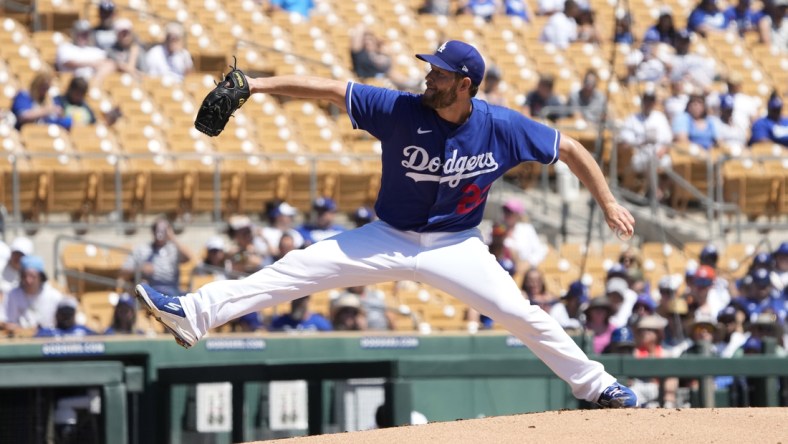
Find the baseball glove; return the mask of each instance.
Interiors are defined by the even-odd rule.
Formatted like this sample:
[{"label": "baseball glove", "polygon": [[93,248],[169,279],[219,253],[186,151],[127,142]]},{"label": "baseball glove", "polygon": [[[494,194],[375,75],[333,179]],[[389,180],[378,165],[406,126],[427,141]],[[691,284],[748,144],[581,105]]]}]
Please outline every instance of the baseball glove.
[{"label": "baseball glove", "polygon": [[209,136],[214,137],[220,134],[234,112],[244,104],[251,94],[248,82],[242,71],[237,69],[235,62],[230,71],[203,100],[195,120],[195,128]]}]

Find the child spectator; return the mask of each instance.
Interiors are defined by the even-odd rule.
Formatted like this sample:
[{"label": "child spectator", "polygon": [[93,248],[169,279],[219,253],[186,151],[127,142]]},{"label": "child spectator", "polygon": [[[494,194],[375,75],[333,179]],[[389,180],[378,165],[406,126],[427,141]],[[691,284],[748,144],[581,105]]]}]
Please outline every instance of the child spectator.
[{"label": "child spectator", "polygon": [[271,324],[271,331],[332,331],[332,325],[326,318],[319,314],[311,312],[308,308],[308,304],[310,296],[296,299],[291,302],[291,312],[274,318]]},{"label": "child spectator", "polygon": [[54,99],[55,104],[63,109],[64,121],[67,123],[63,126],[68,129],[75,125],[79,126],[96,124],[96,119],[95,114],[85,101],[88,89],[88,82],[84,78],[78,77],[73,77],[68,86],[65,94],[58,96]]}]

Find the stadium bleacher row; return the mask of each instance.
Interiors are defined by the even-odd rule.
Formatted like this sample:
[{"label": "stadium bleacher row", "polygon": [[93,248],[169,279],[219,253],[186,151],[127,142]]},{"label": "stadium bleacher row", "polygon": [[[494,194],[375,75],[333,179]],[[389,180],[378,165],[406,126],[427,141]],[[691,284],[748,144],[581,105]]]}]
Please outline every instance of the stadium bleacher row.
[{"label": "stadium bleacher row", "polygon": [[[141,42],[147,47],[162,40],[164,24],[173,19],[185,25],[196,70],[181,82],[113,73],[99,85],[91,85],[87,100],[92,109],[105,112],[119,106],[124,116],[113,126],[76,127],[70,132],[53,125],[25,125],[21,131],[0,123],[4,154],[0,159],[0,195],[9,212],[13,212],[15,176],[19,185],[19,209],[30,221],[51,213],[68,213],[81,220],[104,216],[116,210],[116,174],[120,175],[122,211],[128,220],[140,214],[213,212],[215,175],[218,167],[222,213],[259,213],[265,201],[281,198],[308,212],[314,168],[319,194],[333,197],[343,212],[374,201],[379,181],[379,143],[359,131],[325,104],[255,95],[234,117],[219,139],[211,139],[192,129],[196,107],[221,70],[237,55],[239,65],[251,74],[305,74],[352,78],[349,30],[357,23],[373,24],[395,53],[393,71],[415,79],[424,75],[424,67],[411,54],[431,51],[447,38],[460,38],[476,45],[503,72],[503,91],[511,104],[522,103],[525,92],[533,88],[540,74],[553,74],[557,93],[564,96],[578,87],[587,68],[599,70],[601,90],[611,84],[611,115],[618,121],[638,109],[642,85],[626,85],[617,79],[626,72],[626,57],[633,48],[624,44],[574,44],[564,50],[538,40],[546,18],[535,16],[530,23],[501,15],[490,23],[469,15],[446,17],[417,14],[421,0],[365,1],[319,0],[311,19],[281,12],[266,14],[254,0],[117,0],[119,16],[130,19]],[[68,33],[75,18],[97,21],[96,6],[89,1],[46,0],[35,2],[36,15],[5,9],[0,25],[0,110],[8,109],[16,92],[27,88],[37,71],[54,68],[57,45],[70,39]],[[783,217],[788,214],[788,165],[783,148],[769,143],[752,147],[750,157],[721,163],[724,199],[738,204],[746,216]],[[712,91],[724,92],[724,76],[735,74],[745,79],[744,92],[765,101],[772,89],[788,85],[788,57],[752,39],[728,33],[692,39],[692,51],[713,57],[723,77],[712,84]],[[392,307],[406,306],[436,329],[464,328],[463,309],[430,288],[401,289],[383,286]],[[551,253],[541,266],[551,293],[560,294],[580,274],[579,245],[569,244]],[[666,273],[683,273],[688,259],[698,257],[695,250],[674,251],[661,244],[644,247],[644,272],[651,283]],[[662,6],[670,6],[680,28],[695,5],[688,0],[631,0],[634,34],[640,37],[655,20]],[[710,175],[705,154],[677,148],[673,163],[676,171],[703,193],[717,183]],[[67,290],[82,297],[83,310],[106,325],[108,292],[69,281]],[[111,277],[116,276],[121,262],[70,252],[66,268]],[[593,277],[592,294],[600,294],[605,266],[620,253],[620,244],[590,254],[585,272]],[[731,276],[739,277],[747,268],[741,261],[752,253],[730,244],[721,262]],[[592,0],[599,29],[611,30],[617,13],[613,1]],[[592,147],[597,134],[566,119],[556,124]],[[539,169],[525,163],[509,174],[525,186],[533,184]],[[329,294],[313,295],[316,311],[327,310]],[[54,91],[64,91],[72,75],[59,72]],[[402,313],[398,328],[416,329],[412,316]],[[685,208],[694,195],[676,193],[674,205]],[[612,134],[606,132],[604,160],[610,160]],[[723,148],[710,154],[711,160],[734,154]],[[611,52],[617,51],[616,64],[608,67]],[[623,159],[619,159],[620,175],[625,176]],[[34,19],[42,29],[32,30]]]}]

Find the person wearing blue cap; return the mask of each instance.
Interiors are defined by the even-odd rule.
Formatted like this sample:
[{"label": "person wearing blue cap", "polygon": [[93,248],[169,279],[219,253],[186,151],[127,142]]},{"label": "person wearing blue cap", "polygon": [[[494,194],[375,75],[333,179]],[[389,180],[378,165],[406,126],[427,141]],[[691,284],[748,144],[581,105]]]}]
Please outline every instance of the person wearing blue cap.
[{"label": "person wearing blue cap", "polygon": [[113,313],[111,324],[104,332],[105,335],[144,335],[144,331],[136,327],[137,311],[136,303],[133,297],[127,293],[123,293],[118,296]]},{"label": "person wearing blue cap", "polygon": [[610,341],[603,351],[603,354],[610,354],[633,355],[635,347],[634,336],[632,330],[628,327],[621,327],[614,330],[611,334]]},{"label": "person wearing blue cap", "polygon": [[747,145],[747,134],[749,130],[749,125],[747,121],[742,122],[742,119],[737,119],[734,117],[735,113],[734,108],[735,100],[733,95],[729,94],[724,94],[719,97],[719,116],[714,117],[718,140],[723,146],[743,148]]},{"label": "person wearing blue cap", "polygon": [[716,0],[701,0],[699,4],[693,10],[687,20],[687,26],[689,30],[705,37],[711,33],[724,31],[728,26],[728,21],[726,17],[718,7]]},{"label": "person wearing blue cap", "polygon": [[34,337],[53,337],[57,338],[68,337],[80,337],[97,335],[95,331],[79,323],[77,318],[77,314],[79,306],[77,300],[71,297],[65,297],[58,303],[55,315],[55,324],[53,328],[43,327],[39,326],[37,331]]},{"label": "person wearing blue cap", "polygon": [[753,123],[749,145],[751,145],[762,142],[771,142],[779,144],[788,148],[788,117],[782,115],[783,102],[778,92],[773,91],[767,103],[767,115],[758,119]]},{"label": "person wearing blue cap", "polygon": [[772,254],[774,261],[774,271],[778,278],[784,292],[788,289],[788,241],[786,241],[781,243],[778,247]]},{"label": "person wearing blue cap", "polygon": [[51,328],[55,328],[55,314],[59,304],[64,297],[58,290],[48,284],[43,260],[39,257],[34,255],[27,255],[21,258],[20,280],[19,285],[8,293],[3,302],[5,310],[5,319],[0,319],[0,323],[7,330],[12,333],[18,329]]},{"label": "person wearing blue cap", "polygon": [[328,197],[319,197],[313,201],[312,207],[314,216],[312,221],[303,224],[296,228],[303,238],[303,245],[308,246],[314,243],[327,239],[345,231],[345,227],[339,224],[335,223],[337,210],[337,206],[334,200]]},{"label": "person wearing blue cap", "polygon": [[[591,360],[550,315],[524,298],[517,285],[490,253],[479,228],[492,184],[507,171],[527,160],[549,165],[562,160],[584,185],[600,207],[609,229],[631,236],[634,231],[635,217],[617,201],[589,150],[572,137],[511,110],[475,98],[485,74],[485,60],[474,46],[454,39],[441,44],[433,53],[416,55],[430,65],[422,95],[345,81],[298,75],[246,78],[252,94],[266,93],[329,102],[346,111],[353,128],[363,130],[380,140],[382,175],[374,211],[380,220],[317,241],[306,248],[289,252],[282,259],[244,279],[209,283],[186,295],[172,298],[142,283],[134,289],[140,301],[168,328],[178,343],[187,348],[195,345],[209,330],[244,315],[324,290],[407,279],[419,281],[448,293],[504,326],[570,386],[574,396],[607,408],[637,407],[637,396],[603,368],[601,363]],[[324,198],[320,206],[330,208]]]},{"label": "person wearing blue cap", "polygon": [[550,315],[566,330],[577,332],[582,332],[583,328],[583,313],[585,305],[589,299],[589,288],[581,281],[576,281],[571,283],[567,291],[562,297],[560,301],[552,305],[550,309]]}]

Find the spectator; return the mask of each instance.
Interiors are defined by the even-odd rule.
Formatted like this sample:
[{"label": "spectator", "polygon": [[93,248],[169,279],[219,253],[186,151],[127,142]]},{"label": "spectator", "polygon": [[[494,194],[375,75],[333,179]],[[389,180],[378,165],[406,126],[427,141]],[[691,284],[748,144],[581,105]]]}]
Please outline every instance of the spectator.
[{"label": "spectator", "polygon": [[346,231],[344,227],[335,223],[336,212],[337,208],[334,200],[327,197],[319,197],[313,203],[312,208],[315,213],[316,217],[313,223],[307,223],[302,225],[297,229],[304,239],[304,245],[307,246]]},{"label": "spectator", "polygon": [[688,91],[692,90],[690,85],[681,78],[670,80],[670,95],[664,100],[663,105],[664,112],[669,122],[673,122],[677,117],[685,112],[689,99]]},{"label": "spectator", "polygon": [[418,14],[427,14],[443,16],[449,16],[452,11],[452,0],[425,0],[423,5],[418,9]]},{"label": "spectator", "polygon": [[[356,286],[347,288],[344,293],[340,294],[337,298],[333,299],[331,304],[332,312],[335,312],[345,297],[349,295],[357,298],[360,304],[360,310],[365,318],[366,326],[363,330],[392,330],[394,325],[394,320],[393,316],[386,306],[385,294],[381,291],[369,286]],[[335,324],[334,328],[338,329]]]},{"label": "spectator", "polygon": [[554,77],[547,75],[542,75],[539,79],[536,88],[527,94],[523,106],[521,110],[524,115],[536,119],[546,118],[552,121],[559,119],[564,113],[563,108],[564,104],[558,96],[554,94]]},{"label": "spectator", "polygon": [[297,249],[295,243],[294,237],[289,233],[285,233],[280,238],[278,250],[278,254],[271,257],[271,263],[275,262],[282,258],[288,253],[293,250]]},{"label": "spectator", "polygon": [[616,328],[626,326],[632,312],[633,307],[637,299],[637,294],[632,290],[624,279],[619,277],[613,277],[608,280],[605,288],[607,298],[610,302],[612,310],[612,317],[609,322]]},{"label": "spectator", "polygon": [[270,0],[270,6],[273,11],[283,11],[298,14],[305,18],[309,18],[311,12],[315,5],[313,0]]},{"label": "spectator", "polygon": [[396,87],[404,89],[412,89],[416,83],[407,77],[391,69],[393,64],[393,59],[382,39],[378,37],[363,24],[359,24],[351,32],[351,59],[355,74],[361,79],[377,78],[390,80]]},{"label": "spectator", "polygon": [[582,309],[589,300],[588,287],[580,281],[574,281],[569,287],[565,295],[562,297],[560,302],[552,305],[550,311],[550,315],[559,322],[565,330],[582,331],[584,318]]},{"label": "spectator", "polygon": [[494,16],[500,14],[502,11],[503,6],[500,0],[465,0],[459,9],[459,12],[463,14],[468,14],[482,18],[486,21],[490,22]]},{"label": "spectator", "polygon": [[632,314],[630,317],[627,325],[633,327],[637,324],[639,320],[647,316],[654,315],[656,311],[656,304],[648,293],[641,293],[637,298],[632,310]]},{"label": "spectator", "polygon": [[664,331],[665,335],[663,342],[665,345],[673,347],[678,346],[685,342],[687,336],[684,330],[687,323],[691,320],[687,300],[682,297],[674,297],[668,303],[666,309],[666,314],[667,326]]},{"label": "spectator", "polygon": [[619,263],[625,267],[626,271],[626,280],[629,286],[633,291],[632,304],[637,297],[637,293],[645,291],[645,284],[642,260],[640,250],[633,246],[628,246],[619,256]]},{"label": "spectator", "polygon": [[232,215],[228,221],[228,235],[234,245],[228,249],[227,255],[230,261],[232,270],[235,275],[241,277],[255,272],[259,270],[268,262],[266,251],[270,251],[270,247],[262,247],[254,242],[254,228],[251,219],[245,215]]},{"label": "spectator", "polygon": [[769,45],[773,48],[784,53],[788,50],[788,20],[786,20],[786,14],[788,11],[788,0],[768,0],[763,2],[763,15],[759,23],[759,28],[761,31],[761,38],[764,44]]},{"label": "spectator", "polygon": [[[64,95],[56,96],[53,102],[63,110],[63,120],[65,129],[69,129],[73,126],[77,126],[92,125],[96,123],[96,117],[93,111],[87,104],[85,100],[88,90],[88,82],[84,78],[78,77],[73,77],[70,82]],[[115,123],[114,119],[111,123]]]},{"label": "spectator", "polygon": [[774,314],[781,323],[785,321],[786,315],[786,309],[785,302],[772,284],[769,271],[763,269],[759,269],[751,272],[743,279],[743,285],[741,291],[742,296],[737,297],[733,301],[734,304],[741,307],[746,313],[748,319],[752,320],[762,313],[769,313]]},{"label": "spectator", "polygon": [[53,82],[54,76],[49,71],[42,71],[35,75],[30,85],[29,91],[19,91],[13,100],[11,109],[16,119],[16,123],[15,127],[19,130],[23,125],[28,123],[49,124],[56,124],[68,128],[70,125],[70,119],[64,117],[63,109],[51,100],[48,94]]},{"label": "spectator", "polygon": [[597,89],[598,79],[598,75],[595,70],[589,69],[585,74],[581,88],[570,95],[569,101],[568,105],[575,119],[581,119],[595,126],[600,123],[603,116],[605,105],[605,97],[603,93]]},{"label": "spectator", "polygon": [[643,43],[660,43],[674,46],[678,36],[678,32],[675,26],[673,18],[671,7],[666,6],[659,9],[659,16],[656,24],[648,28],[643,38]]},{"label": "spectator", "polygon": [[153,238],[152,242],[141,244],[134,248],[132,252],[121,267],[121,277],[128,281],[136,281],[135,273],[139,270],[141,279],[162,293],[173,296],[181,295],[180,284],[180,264],[192,261],[192,254],[177,238],[169,221],[163,218],[158,218],[151,226]]},{"label": "spectator", "polygon": [[690,83],[695,89],[706,90],[710,87],[717,75],[715,62],[713,58],[702,55],[696,52],[690,51],[691,37],[687,31],[682,30],[677,33],[675,44],[675,53],[670,63],[670,77],[671,81],[683,80]]},{"label": "spectator", "polygon": [[541,41],[553,44],[562,49],[568,48],[569,44],[578,40],[578,24],[577,20],[582,11],[574,0],[566,0],[564,4],[563,11],[556,12],[552,14],[546,23],[541,35]]},{"label": "spectator", "polygon": [[735,147],[742,148],[746,146],[748,141],[747,133],[750,131],[749,125],[742,127],[734,120],[734,100],[733,96],[729,94],[721,95],[719,108],[720,112],[719,117],[713,117],[718,133],[718,142],[724,146],[733,148]]},{"label": "spectator", "polygon": [[767,115],[759,119],[753,124],[751,135],[749,142],[750,145],[765,141],[770,141],[788,148],[788,117],[782,116],[783,102],[777,92],[773,92],[771,95],[767,104]]},{"label": "spectator", "polygon": [[268,203],[266,211],[267,225],[262,227],[259,231],[259,239],[255,239],[256,246],[260,251],[272,256],[281,256],[278,246],[283,235],[287,234],[292,238],[295,248],[300,248],[304,245],[304,240],[302,236],[294,227],[294,219],[297,214],[297,210],[285,201],[275,201]]},{"label": "spectator", "polygon": [[613,315],[613,310],[611,301],[605,297],[597,297],[590,300],[589,304],[585,309],[585,330],[593,335],[593,349],[594,353],[601,354],[610,342],[611,334],[617,328],[610,323],[611,316]]},{"label": "spectator", "polygon": [[23,237],[17,237],[12,242],[10,246],[10,255],[2,271],[0,283],[0,293],[7,296],[14,288],[19,287],[22,264],[22,258],[33,254],[34,247],[32,242],[29,238]]},{"label": "spectator", "polygon": [[255,311],[242,316],[229,322],[231,332],[243,332],[245,333],[258,331],[264,329],[264,324],[261,318],[261,314]]},{"label": "spectator", "polygon": [[205,248],[205,255],[202,262],[194,268],[192,275],[202,276],[212,275],[215,280],[226,280],[232,272],[232,266],[226,252],[226,247],[224,239],[219,236],[212,236],[206,241]]},{"label": "spectator", "polygon": [[333,330],[338,331],[361,331],[367,329],[367,322],[364,310],[362,308],[360,299],[357,294],[347,293],[338,298],[332,305],[331,315],[331,319]]},{"label": "spectator", "polygon": [[183,26],[179,23],[175,22],[170,22],[165,27],[165,40],[160,44],[156,45],[149,49],[145,56],[145,66],[149,75],[159,77],[170,77],[180,82],[186,74],[190,73],[193,69],[193,63],[191,55],[185,47],[185,34]]},{"label": "spectator", "polygon": [[138,78],[140,78],[145,70],[143,52],[144,50],[138,41],[133,30],[133,25],[131,21],[127,19],[117,19],[114,24],[114,31],[116,34],[116,40],[112,46],[107,49],[108,57],[115,62],[117,71],[130,74]]},{"label": "spectator", "polygon": [[48,283],[43,261],[39,256],[25,255],[21,260],[20,278],[19,285],[8,293],[3,301],[4,305],[6,329],[12,333],[19,329],[34,329],[39,327],[50,328],[55,327],[55,314],[59,304],[64,296]]},{"label": "spectator", "polygon": [[667,72],[667,67],[665,63],[658,53],[660,49],[660,44],[655,42],[644,42],[640,49],[631,51],[626,60],[627,68],[627,82],[632,83],[634,82],[639,83],[649,82],[655,84],[662,84],[666,78]]},{"label": "spectator", "polygon": [[135,299],[127,293],[124,293],[119,296],[113,312],[111,325],[105,330],[104,335],[143,335],[144,331],[136,327],[137,312]]},{"label": "spectator", "polygon": [[782,287],[777,289],[785,290],[788,286],[788,241],[783,241],[772,254],[775,263],[774,272],[777,276],[777,280]]},{"label": "spectator", "polygon": [[522,18],[521,19],[526,22],[530,22],[530,17],[533,15],[531,14],[528,2],[524,0],[504,0],[504,12],[506,16]]},{"label": "spectator", "polygon": [[622,14],[616,13],[614,43],[621,44],[626,44],[630,45],[634,44],[634,37],[632,31],[632,16],[628,13],[624,13]]},{"label": "spectator", "polygon": [[696,33],[704,37],[713,32],[720,32],[725,30],[728,26],[726,17],[718,8],[716,0],[700,0],[700,2],[691,13],[688,19],[687,24],[688,30]]},{"label": "spectator", "polygon": [[600,40],[599,33],[595,25],[595,16],[593,11],[589,9],[582,9],[576,17],[577,29],[577,35],[576,42],[591,43],[598,44]]},{"label": "spectator", "polygon": [[99,84],[104,77],[115,70],[115,64],[108,59],[105,51],[95,46],[91,34],[91,26],[87,20],[76,20],[72,28],[72,42],[65,41],[58,46],[56,54],[56,64],[58,71],[67,72],[73,72],[74,76],[92,80]]},{"label": "spectator", "polygon": [[672,127],[675,142],[681,144],[693,144],[698,146],[705,150],[709,150],[717,145],[717,141],[719,137],[715,122],[708,114],[704,96],[698,94],[690,96],[685,113],[679,115],[673,120]]},{"label": "spectator", "polygon": [[763,14],[762,12],[756,12],[751,9],[751,0],[739,0],[735,6],[729,6],[724,12],[725,22],[729,28],[733,28],[742,36],[746,33],[758,30],[760,18]]},{"label": "spectator", "polygon": [[522,202],[517,199],[513,198],[506,201],[502,207],[503,215],[503,224],[506,228],[506,236],[504,241],[504,245],[512,255],[512,259],[518,262],[525,262],[531,267],[535,267],[539,266],[547,255],[548,249],[544,242],[540,239],[535,229],[531,223],[523,219],[525,212],[525,208]]},{"label": "spectator", "polygon": [[722,342],[724,346],[720,352],[720,357],[729,358],[733,357],[737,350],[739,350],[749,337],[750,333],[745,330],[745,324],[747,320],[747,316],[745,311],[739,308],[734,303],[724,308],[718,315],[717,320],[722,330]]},{"label": "spectator", "polygon": [[531,268],[524,275],[522,286],[522,292],[524,297],[533,305],[538,306],[548,313],[551,311],[552,305],[556,303],[556,297],[547,290],[543,275],[541,271],[535,268]]},{"label": "spectator", "polygon": [[603,354],[633,355],[635,346],[634,335],[631,329],[627,327],[623,327],[616,329],[611,333],[610,342],[607,347],[603,350]]},{"label": "spectator", "polygon": [[729,282],[718,273],[718,251],[715,245],[710,243],[705,245],[699,255],[699,265],[704,266],[708,266],[713,269],[716,276],[714,279],[714,287],[716,296],[718,299],[718,303],[721,307],[727,305],[730,301]]},{"label": "spectator", "polygon": [[695,273],[691,282],[690,289],[690,311],[695,319],[706,319],[713,318],[715,319],[727,302],[724,298],[714,286],[716,275],[715,270],[706,265],[701,265]]},{"label": "spectator", "polygon": [[271,331],[332,331],[332,324],[326,318],[319,314],[310,312],[308,305],[310,296],[296,299],[291,302],[291,312],[274,318],[271,324]]},{"label": "spectator", "polygon": [[670,310],[671,304],[676,298],[683,279],[680,274],[671,274],[669,275],[665,275],[660,278],[657,285],[659,295],[656,313],[666,318],[670,318]]},{"label": "spectator", "polygon": [[733,97],[733,121],[739,126],[747,129],[747,134],[752,124],[758,117],[760,105],[759,100],[743,92],[742,89],[743,80],[742,76],[734,72],[729,74],[726,79],[727,93]]},{"label": "spectator", "polygon": [[92,36],[97,47],[103,50],[107,51],[115,45],[117,38],[115,24],[115,4],[111,1],[107,0],[103,0],[98,4],[99,18],[99,22],[92,30]]},{"label": "spectator", "polygon": [[356,228],[360,227],[377,219],[373,209],[365,206],[361,206],[354,211],[350,218]]},{"label": "spectator", "polygon": [[[642,95],[640,104],[641,108],[640,112],[632,115],[624,121],[618,134],[619,143],[618,148],[621,152],[630,154],[630,165],[633,172],[643,175],[648,172],[649,165],[655,164],[658,172],[671,167],[670,146],[673,137],[670,124],[662,111],[656,109],[656,95],[652,92],[647,92]],[[656,192],[657,199],[661,200],[668,194],[667,181],[664,177],[660,178]]]},{"label": "spectator", "polygon": [[54,316],[54,327],[51,328],[39,326],[37,331],[34,337],[54,337],[58,338],[65,337],[80,337],[96,335],[96,332],[77,322],[78,301],[70,297],[64,297],[58,304]]},{"label": "spectator", "polygon": [[500,70],[496,66],[492,66],[487,69],[485,75],[484,82],[477,96],[478,99],[484,100],[491,104],[501,106],[508,106],[508,101],[506,97],[500,89],[502,78]]},{"label": "spectator", "polygon": [[[636,358],[663,358],[670,357],[668,352],[663,347],[664,330],[667,325],[667,321],[657,315],[643,317],[638,323],[635,329],[635,348],[634,353]],[[633,389],[637,394],[642,407],[659,407],[659,388],[660,384],[658,378],[649,380],[638,380]],[[664,407],[676,407],[676,393],[678,386],[678,378],[667,378],[664,382]]]}]

